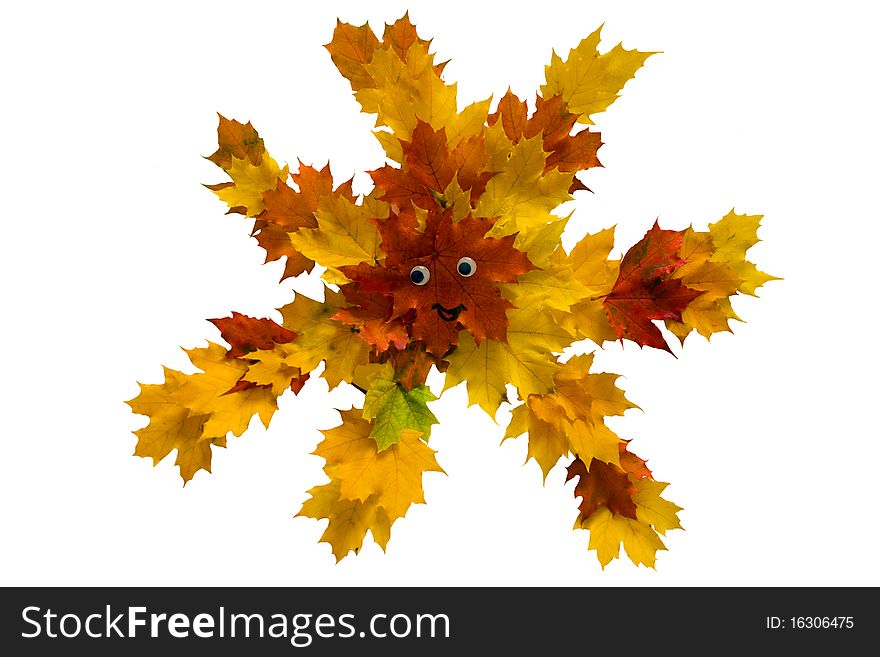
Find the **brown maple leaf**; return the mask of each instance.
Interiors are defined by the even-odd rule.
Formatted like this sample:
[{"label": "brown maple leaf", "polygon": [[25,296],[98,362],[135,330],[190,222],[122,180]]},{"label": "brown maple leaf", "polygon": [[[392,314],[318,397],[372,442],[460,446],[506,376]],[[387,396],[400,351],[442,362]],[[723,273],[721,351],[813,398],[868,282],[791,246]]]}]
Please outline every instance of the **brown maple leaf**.
[{"label": "brown maple leaf", "polygon": [[593,459],[588,470],[584,462],[578,457],[568,466],[566,481],[579,477],[574,493],[575,497],[581,497],[579,508],[582,520],[590,517],[599,506],[605,506],[613,512],[636,520],[636,506],[631,497],[637,490],[624,470],[612,464]]}]

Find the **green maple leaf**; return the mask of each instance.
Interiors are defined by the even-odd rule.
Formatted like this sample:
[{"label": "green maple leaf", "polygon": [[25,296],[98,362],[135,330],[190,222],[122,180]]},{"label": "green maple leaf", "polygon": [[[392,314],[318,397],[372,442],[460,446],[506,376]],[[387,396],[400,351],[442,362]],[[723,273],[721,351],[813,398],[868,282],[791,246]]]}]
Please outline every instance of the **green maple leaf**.
[{"label": "green maple leaf", "polygon": [[364,419],[375,422],[371,434],[381,451],[400,441],[404,431],[408,430],[420,433],[425,441],[430,436],[431,426],[439,422],[426,403],[437,399],[428,386],[420,385],[408,391],[394,375],[393,367],[387,363],[372,376],[366,394],[363,410]]}]

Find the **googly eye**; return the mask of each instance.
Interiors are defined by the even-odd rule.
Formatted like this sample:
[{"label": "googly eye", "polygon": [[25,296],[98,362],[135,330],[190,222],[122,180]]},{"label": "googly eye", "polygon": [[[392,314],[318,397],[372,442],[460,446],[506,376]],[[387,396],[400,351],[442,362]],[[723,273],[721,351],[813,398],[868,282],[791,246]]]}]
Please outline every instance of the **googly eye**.
[{"label": "googly eye", "polygon": [[419,265],[412,268],[410,272],[410,279],[412,283],[418,286],[424,286],[430,281],[430,271],[424,266]]},{"label": "googly eye", "polygon": [[474,260],[469,257],[462,257],[458,262],[456,268],[459,275],[463,277],[470,277],[476,272],[477,266]]}]

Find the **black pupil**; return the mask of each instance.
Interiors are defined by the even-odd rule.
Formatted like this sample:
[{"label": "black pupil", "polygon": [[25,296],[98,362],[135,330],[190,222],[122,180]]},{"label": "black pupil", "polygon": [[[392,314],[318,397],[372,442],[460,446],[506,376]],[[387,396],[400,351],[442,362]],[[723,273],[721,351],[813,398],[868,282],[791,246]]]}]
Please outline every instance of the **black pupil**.
[{"label": "black pupil", "polygon": [[414,269],[410,275],[411,281],[416,284],[420,284],[425,280],[425,276],[424,272],[418,269]]},{"label": "black pupil", "polygon": [[468,276],[472,271],[472,265],[468,262],[461,262],[458,266],[458,271],[461,275]]}]

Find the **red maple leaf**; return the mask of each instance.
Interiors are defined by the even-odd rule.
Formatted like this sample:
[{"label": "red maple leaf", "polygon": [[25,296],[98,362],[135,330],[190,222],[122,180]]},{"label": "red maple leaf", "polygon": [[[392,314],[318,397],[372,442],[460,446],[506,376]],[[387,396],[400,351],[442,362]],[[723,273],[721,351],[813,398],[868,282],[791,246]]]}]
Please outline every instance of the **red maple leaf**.
[{"label": "red maple leaf", "polygon": [[642,346],[649,346],[671,352],[665,339],[653,320],[673,319],[681,322],[681,313],[691,301],[704,293],[687,287],[678,279],[671,278],[671,274],[686,262],[678,256],[684,231],[661,230],[656,222],[644,238],[630,248],[621,261],[619,275],[611,291],[604,299],[604,307],[611,325],[619,339],[627,338]]},{"label": "red maple leaf", "polygon": [[296,339],[296,333],[267,318],[255,318],[233,311],[231,317],[227,317],[208,320],[220,330],[221,336],[231,347],[227,352],[227,356],[231,358],[238,358],[257,350],[273,349],[275,344],[289,343]]},{"label": "red maple leaf", "polygon": [[441,358],[457,340],[457,332],[462,327],[468,329],[477,343],[487,338],[505,341],[508,322],[505,311],[513,305],[501,296],[497,283],[515,281],[517,276],[534,268],[525,254],[513,247],[515,235],[498,238],[485,238],[493,224],[492,220],[467,216],[455,224],[450,211],[429,212],[424,232],[418,233],[411,217],[397,214],[376,222],[382,237],[382,248],[386,255],[384,266],[359,265],[339,268],[349,279],[359,284],[362,291],[389,294],[393,297],[393,317],[402,317],[414,310],[411,333],[413,339],[423,341],[428,351]]}]

